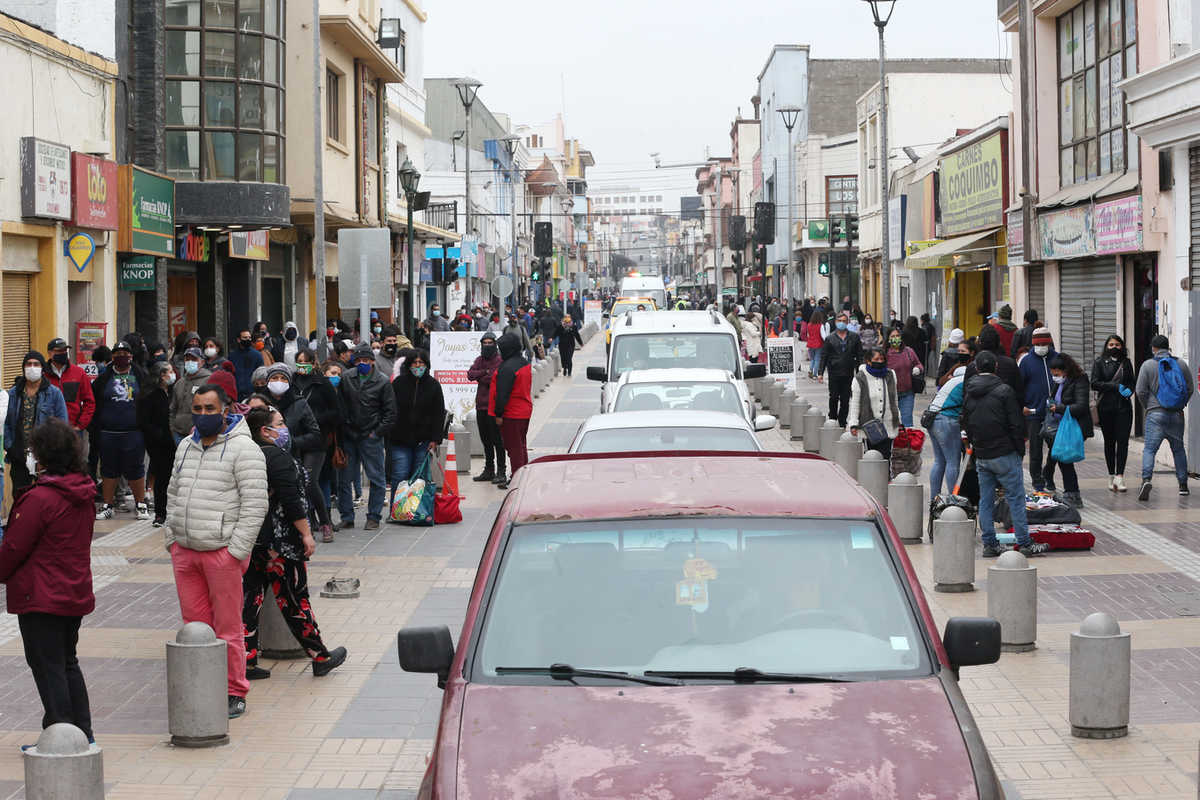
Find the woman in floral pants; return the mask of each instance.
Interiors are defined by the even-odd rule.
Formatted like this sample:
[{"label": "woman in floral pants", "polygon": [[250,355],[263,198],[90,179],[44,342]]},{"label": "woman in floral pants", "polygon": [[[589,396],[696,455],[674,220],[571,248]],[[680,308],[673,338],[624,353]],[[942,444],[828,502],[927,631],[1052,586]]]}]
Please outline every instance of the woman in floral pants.
[{"label": "woman in floral pants", "polygon": [[247,678],[251,680],[270,678],[270,670],[258,666],[258,623],[267,585],[271,586],[283,617],[295,639],[311,658],[314,676],[323,676],[344,662],[348,653],[343,646],[330,651],[324,645],[309,599],[306,562],[315,549],[304,488],[306,481],[301,468],[288,452],[289,434],[278,409],[268,407],[251,409],[246,418],[251,434],[263,451],[267,468],[270,505],[243,578],[244,601],[243,614],[247,660]]}]

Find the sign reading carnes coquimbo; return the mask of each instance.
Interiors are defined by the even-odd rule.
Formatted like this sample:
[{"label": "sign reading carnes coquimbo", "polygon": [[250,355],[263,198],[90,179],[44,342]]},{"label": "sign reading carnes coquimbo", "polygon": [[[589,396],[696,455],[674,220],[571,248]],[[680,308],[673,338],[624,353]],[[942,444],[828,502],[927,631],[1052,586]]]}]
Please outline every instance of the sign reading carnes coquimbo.
[{"label": "sign reading carnes coquimbo", "polygon": [[954,235],[1003,225],[1003,213],[1005,205],[1004,150],[1002,134],[999,132],[939,160],[939,201],[941,209],[942,238]]}]

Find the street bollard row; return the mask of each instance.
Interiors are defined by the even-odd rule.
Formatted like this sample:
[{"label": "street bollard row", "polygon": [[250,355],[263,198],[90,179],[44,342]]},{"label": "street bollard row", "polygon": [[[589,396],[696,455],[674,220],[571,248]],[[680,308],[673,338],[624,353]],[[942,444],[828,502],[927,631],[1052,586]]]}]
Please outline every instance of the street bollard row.
[{"label": "street bollard row", "polygon": [[858,471],[857,480],[880,505],[886,507],[888,500],[888,482],[890,467],[889,463],[877,450],[867,450],[858,463]]},{"label": "street bollard row", "polygon": [[69,723],[57,723],[49,726],[42,731],[35,746],[22,752],[25,780],[24,797],[33,800],[103,800],[104,792],[103,755],[100,747],[88,742],[86,734],[79,728]]},{"label": "street bollard row", "polygon": [[805,453],[819,453],[821,449],[821,430],[826,418],[820,410],[813,406],[803,416],[803,442]]},{"label": "street bollard row", "polygon": [[936,592],[955,593],[974,591],[976,526],[975,521],[970,519],[962,508],[952,506],[945,509],[933,523],[933,574]]},{"label": "street bollard row", "polygon": [[840,436],[833,445],[834,455],[834,460],[852,479],[857,480],[858,464],[863,452],[861,440],[853,434],[847,431]]},{"label": "street bollard row", "polygon": [[903,544],[920,543],[923,539],[924,488],[918,482],[915,476],[908,473],[899,473],[888,486],[887,503],[888,513],[892,520]]},{"label": "street bollard row", "polygon": [[470,440],[470,452],[473,457],[483,457],[485,454],[478,424],[478,415],[477,411],[473,409],[467,413],[464,420],[467,430],[471,433]]},{"label": "street bollard row", "polygon": [[1069,692],[1069,719],[1072,735],[1079,738],[1108,739],[1124,737],[1128,734],[1131,676],[1131,635],[1122,632],[1115,618],[1105,613],[1093,613],[1084,619],[1078,633],[1071,633],[1070,640]]}]

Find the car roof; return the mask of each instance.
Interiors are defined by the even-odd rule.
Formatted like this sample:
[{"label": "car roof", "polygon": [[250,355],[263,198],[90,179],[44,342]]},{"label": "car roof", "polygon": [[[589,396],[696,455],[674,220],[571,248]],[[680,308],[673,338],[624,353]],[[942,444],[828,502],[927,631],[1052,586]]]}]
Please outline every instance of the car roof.
[{"label": "car roof", "polygon": [[695,311],[691,310],[678,311],[656,310],[632,311],[622,315],[621,322],[612,327],[614,336],[632,333],[648,333],[670,331],[710,333],[714,332],[736,335],[732,326],[727,320],[714,310]]},{"label": "car roof", "polygon": [[743,416],[729,412],[685,409],[641,410],[615,412],[604,414],[596,414],[588,418],[580,428],[580,433],[602,430],[642,428],[691,427],[712,428],[735,428],[747,430],[753,433],[753,429]]},{"label": "car roof", "polygon": [[876,502],[836,464],[814,454],[792,453],[696,451],[597,454],[549,455],[530,462],[519,472],[510,519],[520,522],[698,515],[741,516],[802,516],[840,518],[866,518],[879,514]]},{"label": "car roof", "polygon": [[736,380],[729,371],[717,369],[685,368],[664,368],[656,369],[629,370],[623,373],[620,379],[621,383],[654,383],[677,382],[731,382]]}]

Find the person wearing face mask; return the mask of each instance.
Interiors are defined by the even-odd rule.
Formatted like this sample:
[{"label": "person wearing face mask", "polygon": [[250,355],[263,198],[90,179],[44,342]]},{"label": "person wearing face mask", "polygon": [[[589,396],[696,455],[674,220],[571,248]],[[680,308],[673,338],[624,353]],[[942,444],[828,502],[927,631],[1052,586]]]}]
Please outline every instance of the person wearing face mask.
[{"label": "person wearing face mask", "polygon": [[69,423],[82,437],[84,431],[88,429],[94,415],[95,403],[91,380],[82,368],[70,362],[69,355],[69,346],[64,339],[56,338],[49,342],[47,350],[50,355],[50,362],[44,376],[48,381],[62,392],[67,406]]},{"label": "person wearing face mask", "polygon": [[307,456],[311,453],[321,453],[324,444],[320,428],[315,415],[306,400],[298,396],[292,386],[294,371],[282,362],[267,368],[267,378],[266,389],[274,404],[283,415],[286,424],[290,433],[290,453],[308,468],[309,464],[317,465],[315,458],[310,461]]},{"label": "person wearing face mask", "polygon": [[230,412],[231,400],[220,386],[205,383],[189,394],[192,431],[176,448],[168,496],[165,545],[171,557],[183,622],[206,622],[227,645],[227,709],[230,719],[244,714],[247,691],[245,643],[242,616],[244,594],[241,580],[269,507],[266,462],[261,449],[254,441],[243,417]]},{"label": "person wearing face mask", "polygon": [[[344,457],[342,445],[353,434],[357,410],[357,400],[345,376],[344,365],[339,360],[329,359],[320,366],[323,377],[334,393],[338,415],[333,426],[325,431],[329,435],[325,459],[318,481],[324,499],[331,510],[337,502],[340,490],[340,469],[334,465],[340,451]],[[338,530],[340,526],[334,522],[332,526],[329,541],[332,541],[332,531]]]},{"label": "person wearing face mask", "polygon": [[475,403],[478,427],[485,457],[485,469],[472,480],[479,482],[503,480],[507,475],[505,452],[496,420],[489,414],[488,409],[491,382],[502,360],[498,350],[496,334],[487,331],[481,339],[481,351],[468,370],[467,378],[477,384]]},{"label": "person wearing face mask", "polygon": [[[1060,422],[1068,411],[1079,425],[1085,440],[1095,435],[1089,407],[1090,387],[1088,380],[1080,366],[1067,354],[1059,353],[1049,363],[1053,394],[1047,405],[1047,420],[1056,424]],[[1052,445],[1048,444],[1047,459],[1044,470],[1046,486],[1054,486],[1053,476],[1056,465],[1060,470],[1063,478],[1063,497],[1077,508],[1083,507],[1075,464],[1056,462],[1051,455]]]},{"label": "person wearing face mask", "polygon": [[176,336],[174,342],[173,355],[171,360],[177,374],[182,376],[183,370],[184,353],[191,348],[195,348],[202,351],[202,341],[198,333],[194,331],[186,331]]},{"label": "person wearing face mask", "polygon": [[441,311],[439,305],[435,303],[430,308],[430,314],[426,321],[428,324],[430,331],[437,332],[449,331],[450,327],[448,321]]},{"label": "person wearing face mask", "polygon": [[913,427],[913,412],[915,400],[914,379],[922,375],[924,367],[916,352],[904,345],[900,331],[893,329],[889,332],[886,354],[887,367],[892,370],[895,377],[901,425],[905,427]]},{"label": "person wearing face mask", "polygon": [[423,350],[414,350],[406,360],[405,369],[391,384],[395,405],[394,421],[387,433],[390,475],[393,492],[388,503],[394,501],[394,490],[399,483],[409,479],[424,453],[436,451],[444,435],[446,412],[442,387],[429,371],[429,354]]},{"label": "person wearing face mask", "polygon": [[[879,331],[870,315],[865,315],[863,323],[858,332],[864,350],[880,346],[881,340]],[[850,330],[854,331],[852,325]]]},{"label": "person wearing face mask", "polygon": [[338,504],[340,519],[339,528],[354,528],[353,480],[356,474],[365,470],[370,489],[365,530],[379,529],[386,499],[386,467],[385,436],[396,420],[395,396],[387,378],[375,370],[374,353],[368,345],[360,344],[353,351],[354,372],[341,380],[352,396],[352,422],[341,444],[347,459],[346,465],[339,473],[339,491]]},{"label": "person wearing face mask", "polygon": [[191,348],[185,351],[181,369],[177,374],[177,379],[172,388],[170,408],[172,432],[177,443],[189,435],[193,427],[191,407],[192,396],[198,387],[209,382],[211,371],[201,365],[205,357],[199,348]]},{"label": "person wearing face mask", "polygon": [[575,320],[571,315],[564,315],[559,331],[559,349],[562,361],[563,374],[568,377],[572,376],[573,364],[573,358],[576,346],[583,347],[583,341]]},{"label": "person wearing face mask", "polygon": [[[519,339],[513,334],[503,334],[497,344],[502,361],[493,377],[489,391],[489,413],[497,422],[508,458],[513,478],[528,461],[527,440],[529,421],[532,415],[531,372],[530,363],[522,356]],[[496,484],[503,489],[509,487],[506,479]]]},{"label": "person wearing face mask", "polygon": [[225,360],[224,351],[220,341],[210,336],[203,341],[202,352],[204,356],[203,366],[211,371],[219,368],[220,363]]},{"label": "person wearing face mask", "polygon": [[[893,441],[902,425],[898,403],[897,375],[888,367],[887,356],[881,348],[871,348],[866,351],[866,361],[858,368],[852,383],[852,392],[847,422],[851,433],[857,436],[862,431],[869,449],[878,451],[886,459],[890,459]],[[864,426],[874,420],[883,421],[885,435],[880,435],[881,431],[863,430]]]},{"label": "person wearing face mask", "polygon": [[149,379],[144,384],[137,401],[137,414],[139,426],[142,433],[149,462],[149,473],[154,481],[154,518],[153,527],[162,527],[166,518],[168,489],[176,444],[170,428],[170,393],[176,378],[173,367],[165,361],[153,363],[149,371]]},{"label": "person wearing face mask", "polygon": [[281,336],[276,338],[271,342],[272,350],[272,358],[274,362],[287,364],[289,366],[294,366],[296,353],[303,344],[298,327],[293,321],[287,321]]},{"label": "person wearing face mask", "polygon": [[133,361],[131,347],[123,340],[113,348],[113,363],[96,380],[93,386],[97,400],[96,417],[101,455],[100,465],[103,503],[96,515],[96,520],[108,520],[115,516],[113,501],[118,480],[124,477],[135,497],[137,520],[147,520],[151,518],[145,499],[145,444],[137,413],[137,398],[149,381],[144,370]]},{"label": "person wearing face mask", "polygon": [[[505,330],[507,326],[507,322],[502,322],[500,312],[494,310],[490,315],[485,331],[498,335],[502,334]],[[515,317],[512,319],[515,321]]]},{"label": "person wearing face mask", "polygon": [[1172,453],[1180,496],[1189,496],[1187,455],[1184,443],[1185,421],[1184,411],[1195,391],[1194,374],[1184,360],[1171,354],[1169,338],[1161,334],[1153,337],[1150,344],[1153,357],[1141,363],[1136,384],[1136,395],[1145,411],[1145,440],[1141,466],[1142,484],[1138,497],[1138,501],[1147,502],[1152,490],[1151,482],[1156,455],[1164,439],[1168,440]]},{"label": "person wearing face mask", "polygon": [[393,324],[388,324],[381,327],[381,346],[379,351],[376,355],[376,367],[383,375],[392,376],[397,374],[395,369],[399,351],[412,348],[412,344],[408,338],[402,334],[399,327]]},{"label": "person wearing face mask", "polygon": [[1106,339],[1104,350],[1094,363],[1090,379],[1092,389],[1097,392],[1097,413],[1103,434],[1105,459],[1109,477],[1109,490],[1115,492],[1127,492],[1123,476],[1125,470],[1133,418],[1132,397],[1136,389],[1136,374],[1126,353],[1124,339],[1115,333]]},{"label": "person wearing face mask", "polygon": [[828,418],[837,420],[840,426],[845,427],[851,403],[852,385],[856,371],[863,360],[863,350],[858,335],[848,330],[849,312],[838,312],[835,323],[835,330],[824,339],[820,355],[819,378],[829,373],[829,405]]},{"label": "person wearing face mask", "polygon": [[235,349],[229,354],[229,360],[234,364],[237,389],[237,399],[243,399],[250,394],[252,390],[251,376],[256,369],[264,365],[264,361],[261,352],[253,348],[250,330],[243,330],[238,333]]},{"label": "person wearing face mask", "polygon": [[1034,491],[1054,490],[1053,483],[1047,484],[1043,467],[1043,443],[1040,433],[1045,419],[1047,403],[1056,390],[1051,377],[1049,363],[1057,355],[1049,329],[1044,327],[1034,330],[1031,340],[1032,349],[1019,364],[1019,370],[1024,386],[1022,412],[1026,421],[1029,446],[1029,468]]},{"label": "person wearing face mask", "polygon": [[499,335],[501,337],[510,333],[518,338],[522,352],[527,359],[532,361],[533,355],[533,350],[532,341],[526,325],[521,322],[521,317],[510,314],[507,325]]},{"label": "person wearing face mask", "polygon": [[68,413],[63,393],[44,378],[46,365],[45,358],[40,352],[31,350],[24,357],[22,374],[17,377],[9,393],[7,413],[4,424],[4,445],[10,469],[14,499],[18,492],[32,484],[35,473],[34,461],[30,447],[33,430],[50,418],[56,417],[68,423]]}]

